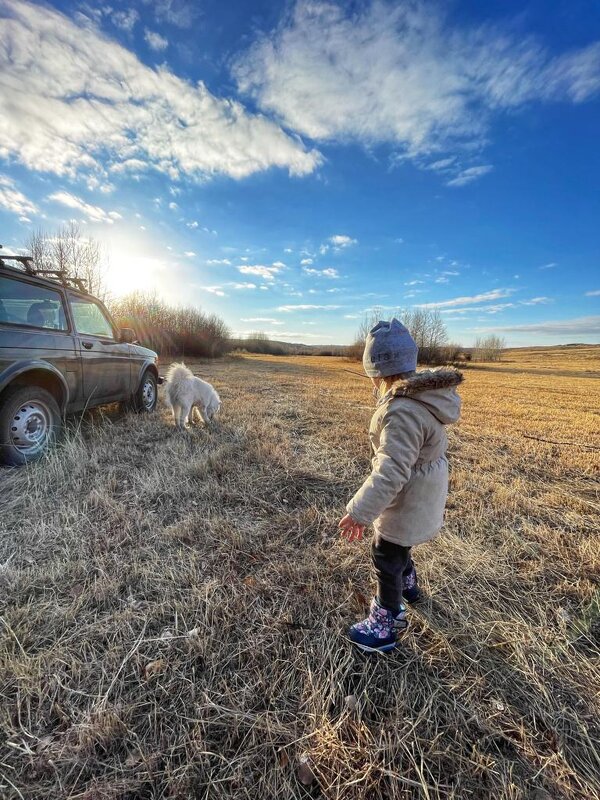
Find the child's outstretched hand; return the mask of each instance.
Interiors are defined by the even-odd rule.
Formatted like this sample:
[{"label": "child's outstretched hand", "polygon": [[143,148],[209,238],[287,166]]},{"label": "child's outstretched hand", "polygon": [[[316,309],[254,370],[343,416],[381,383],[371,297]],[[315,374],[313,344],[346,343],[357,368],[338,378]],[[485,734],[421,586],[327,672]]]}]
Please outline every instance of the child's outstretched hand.
[{"label": "child's outstretched hand", "polygon": [[345,538],[350,542],[357,540],[362,540],[364,531],[366,527],[365,525],[359,523],[348,514],[346,514],[337,525],[340,530],[340,535]]}]

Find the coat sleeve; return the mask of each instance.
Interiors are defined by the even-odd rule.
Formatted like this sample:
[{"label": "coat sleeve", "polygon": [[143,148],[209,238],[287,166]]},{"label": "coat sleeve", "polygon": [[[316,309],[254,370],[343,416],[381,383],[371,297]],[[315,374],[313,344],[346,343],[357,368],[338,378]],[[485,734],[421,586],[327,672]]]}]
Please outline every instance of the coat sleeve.
[{"label": "coat sleeve", "polygon": [[379,445],[372,461],[372,472],[345,508],[358,523],[369,525],[389,506],[411,477],[411,471],[418,459],[425,437],[421,422],[406,409],[389,409],[383,417]]}]

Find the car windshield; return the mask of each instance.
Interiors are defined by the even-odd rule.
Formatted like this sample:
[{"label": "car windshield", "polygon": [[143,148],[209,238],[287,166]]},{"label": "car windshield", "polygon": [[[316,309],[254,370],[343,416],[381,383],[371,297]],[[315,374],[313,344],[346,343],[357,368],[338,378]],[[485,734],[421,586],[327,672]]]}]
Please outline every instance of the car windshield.
[{"label": "car windshield", "polygon": [[64,331],[68,328],[61,294],[57,291],[16,279],[0,276],[0,323],[16,324],[31,327]]}]

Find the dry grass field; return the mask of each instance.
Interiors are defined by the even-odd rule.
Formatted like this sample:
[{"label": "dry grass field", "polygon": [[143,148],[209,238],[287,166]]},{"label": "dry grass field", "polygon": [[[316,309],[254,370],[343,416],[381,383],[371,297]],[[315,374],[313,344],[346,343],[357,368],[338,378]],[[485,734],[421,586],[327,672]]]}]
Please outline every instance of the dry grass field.
[{"label": "dry grass field", "polygon": [[363,614],[371,592],[367,542],[351,545],[336,538],[336,525],[345,504],[368,470],[367,427],[373,403],[368,382],[343,370],[356,367],[340,359],[243,357],[193,365],[196,372],[214,383],[224,399],[220,422],[212,429],[176,433],[165,410],[150,418],[122,415],[114,408],[73,421],[66,441],[43,462],[26,469],[0,472],[0,728],[0,797],[12,800],[103,800],[323,798],[327,800],[591,800],[600,797],[600,624],[599,575],[600,348],[510,352],[502,364],[469,367],[463,387],[464,420],[450,432],[451,488],[445,533],[414,552],[426,598],[410,611],[411,629],[393,655],[365,657],[353,651],[343,636],[345,628]]}]

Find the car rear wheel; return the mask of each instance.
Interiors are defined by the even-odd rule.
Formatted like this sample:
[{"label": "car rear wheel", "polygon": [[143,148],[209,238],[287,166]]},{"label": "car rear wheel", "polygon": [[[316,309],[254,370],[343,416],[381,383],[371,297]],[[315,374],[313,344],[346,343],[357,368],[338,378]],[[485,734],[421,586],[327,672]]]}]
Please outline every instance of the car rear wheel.
[{"label": "car rear wheel", "polygon": [[158,398],[158,385],[156,375],[150,370],[146,370],[143,376],[138,389],[133,399],[133,407],[135,411],[143,413],[149,413],[154,411],[156,407]]},{"label": "car rear wheel", "polygon": [[38,386],[17,386],[7,389],[0,399],[0,463],[17,466],[39,459],[60,433],[62,426],[62,416],[56,400],[50,392]]}]

